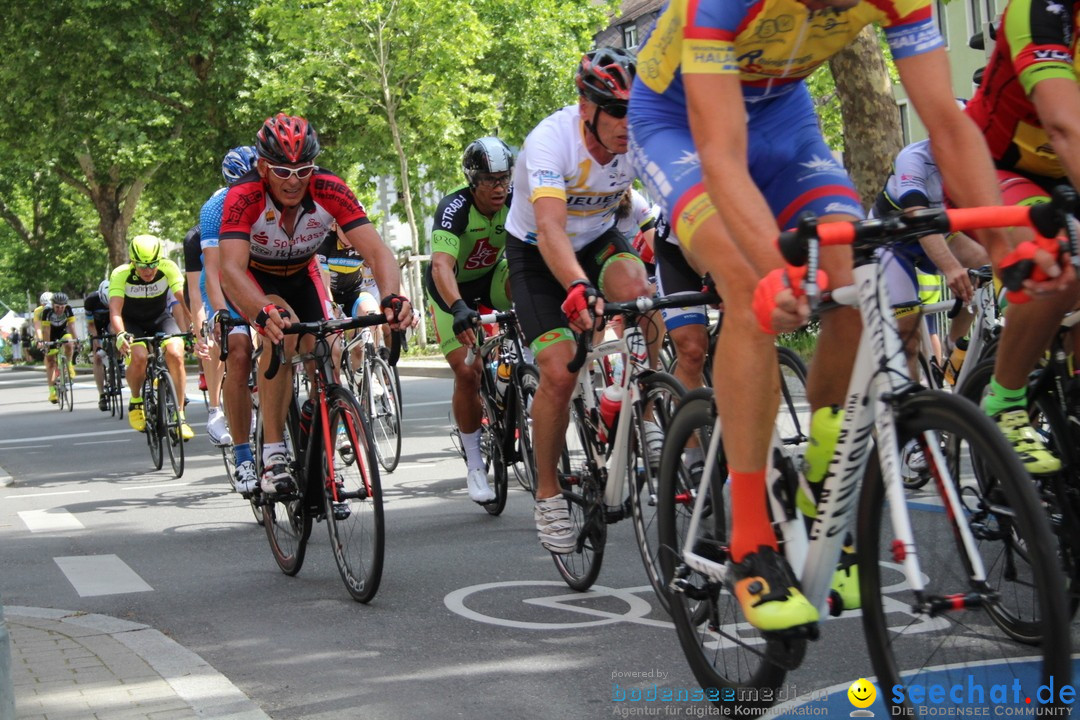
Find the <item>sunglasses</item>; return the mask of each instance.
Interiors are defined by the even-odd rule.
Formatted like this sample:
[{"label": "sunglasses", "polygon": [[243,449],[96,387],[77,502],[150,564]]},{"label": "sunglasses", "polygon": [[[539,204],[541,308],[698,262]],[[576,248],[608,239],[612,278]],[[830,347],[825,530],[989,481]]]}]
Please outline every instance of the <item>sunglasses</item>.
[{"label": "sunglasses", "polygon": [[628,102],[613,101],[605,105],[601,105],[600,108],[602,110],[607,114],[616,119],[620,119],[625,118],[628,112]]},{"label": "sunglasses", "polygon": [[267,164],[267,166],[272,174],[276,177],[283,180],[287,180],[294,175],[300,180],[306,179],[312,175],[316,166],[312,164],[307,165],[296,168],[291,168],[284,166]]},{"label": "sunglasses", "polygon": [[157,268],[159,263],[157,261],[150,263],[140,263],[138,262],[134,263],[136,269],[153,269]]},{"label": "sunglasses", "polygon": [[490,189],[497,187],[509,187],[512,179],[509,175],[506,175],[501,177],[490,176],[482,177],[477,180],[477,186]]}]

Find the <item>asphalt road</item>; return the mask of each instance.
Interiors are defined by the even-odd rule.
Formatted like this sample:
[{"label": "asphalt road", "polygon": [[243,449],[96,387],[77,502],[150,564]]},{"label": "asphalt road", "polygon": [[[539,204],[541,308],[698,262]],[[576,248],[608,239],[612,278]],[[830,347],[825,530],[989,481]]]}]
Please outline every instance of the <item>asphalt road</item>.
[{"label": "asphalt road", "polygon": [[[275,718],[363,717],[372,720],[427,718],[594,718],[619,714],[626,706],[614,701],[626,688],[697,688],[671,626],[650,593],[628,521],[611,527],[603,570],[592,593],[569,591],[536,540],[529,495],[515,489],[502,516],[495,519],[467,499],[463,465],[448,439],[449,379],[404,377],[405,437],[401,466],[382,480],[386,498],[387,552],[381,589],[369,606],[352,602],[341,583],[321,524],[314,528],[305,566],[296,578],[280,574],[247,504],[229,490],[220,457],[204,436],[205,411],[191,380],[189,417],[198,435],[188,446],[188,468],[179,481],[167,469],[152,473],[144,438],[98,410],[89,378],[78,378],[74,413],[62,413],[46,403],[41,372],[1,370],[0,375],[0,466],[16,479],[12,487],[0,487],[0,588],[6,604],[84,610],[151,625],[204,658]],[[872,673],[857,612],[828,622],[801,667],[787,677],[790,696],[847,684]],[[715,709],[706,704],[679,701],[664,708],[668,716],[701,716]]]}]

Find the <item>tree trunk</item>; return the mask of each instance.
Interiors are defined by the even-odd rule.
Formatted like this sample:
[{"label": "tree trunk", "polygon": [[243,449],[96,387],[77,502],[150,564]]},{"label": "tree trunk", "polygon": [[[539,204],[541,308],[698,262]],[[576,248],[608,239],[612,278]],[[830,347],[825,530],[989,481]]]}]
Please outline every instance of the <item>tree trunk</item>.
[{"label": "tree trunk", "polygon": [[875,28],[869,25],[858,35],[853,43],[832,58],[830,66],[840,100],[845,142],[844,163],[859,193],[864,208],[869,208],[888,176],[893,160],[903,145],[899,111],[892,92],[892,87]]}]

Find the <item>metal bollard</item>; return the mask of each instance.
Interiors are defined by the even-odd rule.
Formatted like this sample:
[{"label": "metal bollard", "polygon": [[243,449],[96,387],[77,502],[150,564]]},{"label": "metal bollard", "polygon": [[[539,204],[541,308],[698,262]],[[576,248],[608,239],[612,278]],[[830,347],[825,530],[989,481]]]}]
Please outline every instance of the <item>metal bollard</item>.
[{"label": "metal bollard", "polygon": [[15,720],[15,702],[13,685],[11,673],[11,662],[10,639],[3,613],[3,606],[2,597],[0,597],[0,720]]}]

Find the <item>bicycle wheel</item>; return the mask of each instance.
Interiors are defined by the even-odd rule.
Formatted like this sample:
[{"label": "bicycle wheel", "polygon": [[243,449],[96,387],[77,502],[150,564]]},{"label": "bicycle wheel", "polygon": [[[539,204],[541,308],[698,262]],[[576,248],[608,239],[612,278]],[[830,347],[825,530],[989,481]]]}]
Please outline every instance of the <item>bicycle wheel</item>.
[{"label": "bicycle wheel", "polygon": [[507,464],[503,454],[504,444],[501,437],[506,428],[499,413],[493,406],[490,398],[486,393],[481,392],[482,421],[481,425],[480,446],[486,469],[491,480],[491,487],[495,494],[495,499],[481,506],[490,514],[496,516],[501,514],[506,505],[508,485],[508,473]]},{"label": "bicycle wheel", "polygon": [[560,460],[558,476],[561,489],[568,504],[570,519],[577,542],[572,553],[552,553],[552,557],[560,574],[569,587],[578,591],[588,590],[595,581],[601,568],[606,541],[607,527],[604,516],[604,495],[598,472],[587,451],[587,429],[584,424],[582,403],[578,398],[570,408],[570,419],[566,434],[566,445]]},{"label": "bicycle wheel", "polygon": [[155,470],[160,470],[163,465],[163,438],[164,428],[161,423],[156,386],[160,383],[149,372],[143,386],[143,407],[145,426],[145,434],[149,446],[152,462]]},{"label": "bicycle wheel", "polygon": [[514,431],[516,435],[517,460],[512,467],[515,478],[520,486],[531,494],[535,495],[535,461],[533,453],[532,430],[532,404],[539,382],[539,372],[532,364],[519,364],[514,367],[517,374]]},{"label": "bicycle wheel", "polygon": [[387,473],[392,472],[399,464],[401,449],[401,407],[396,383],[390,367],[384,360],[376,355],[371,358],[370,369],[371,373],[370,398],[371,411],[369,415],[374,447],[380,464]]},{"label": "bicycle wheel", "polygon": [[122,365],[118,357],[112,356],[109,360],[109,369],[107,377],[111,378],[109,385],[109,395],[111,411],[113,416],[123,420],[124,412],[123,395],[122,390],[125,380],[123,369]]},{"label": "bicycle wheel", "polygon": [[[734,702],[713,701],[723,712],[756,715],[773,703],[763,699],[777,694],[761,692],[781,687],[788,667],[798,665],[805,651],[806,640],[768,637],[746,622],[724,572],[715,578],[692,569],[683,561],[683,548],[692,547],[697,554],[722,566],[729,560],[730,508],[725,496],[726,461],[721,447],[707,482],[702,484],[705,461],[704,455],[712,438],[716,418],[712,390],[704,387],[686,394],[668,429],[662,456],[657,512],[661,552],[659,556],[662,583],[668,588],[669,609],[683,653],[697,681],[704,688],[734,689]],[[699,488],[707,492],[696,536],[688,535]]]},{"label": "bicycle wheel", "polygon": [[167,448],[175,478],[180,478],[183,474],[185,461],[184,452],[184,443],[180,430],[181,420],[179,415],[177,399],[170,376],[166,374],[159,379],[158,388],[159,396],[158,400],[159,414],[165,430],[162,434],[162,440]]},{"label": "bicycle wheel", "polygon": [[73,411],[73,381],[71,375],[72,364],[60,353],[63,358],[60,363],[57,384],[60,397],[59,406],[61,410]]},{"label": "bicycle wheel", "polygon": [[[311,530],[313,519],[305,504],[305,481],[306,473],[302,472],[303,459],[293,438],[299,438],[299,411],[294,398],[289,410],[285,433],[285,442],[299,489],[297,495],[269,497],[260,491],[255,496],[262,505],[263,523],[275,561],[283,573],[290,576],[296,575],[302,567]],[[257,416],[255,458],[257,473],[261,477],[263,470],[263,444],[262,417],[261,413]]]},{"label": "bicycle wheel", "polygon": [[373,448],[369,445],[369,431],[362,412],[354,397],[345,388],[337,387],[328,391],[329,445],[323,448],[323,467],[328,483],[323,487],[330,543],[338,569],[350,595],[359,602],[368,602],[376,595],[381,579],[384,555],[383,501],[379,473]]},{"label": "bicycle wheel", "polygon": [[[1012,684],[1002,678],[1002,672],[1023,683],[1071,676],[1068,623],[1062,580],[1045,515],[1027,473],[992,421],[963,399],[942,391],[925,391],[903,398],[896,409],[898,442],[918,441],[930,459],[938,501],[908,501],[907,521],[919,542],[917,553],[926,587],[920,592],[913,591],[902,574],[903,548],[897,548],[876,450],[870,455],[857,514],[857,545],[863,625],[872,664],[882,689],[919,683],[977,685]],[[987,667],[987,658],[1016,658],[1016,647],[994,630],[995,625],[1013,640],[1039,645],[1039,666],[1034,673],[1008,662]],[[976,551],[986,571],[985,579],[977,578],[959,534],[959,523],[965,524],[973,536]],[[914,713],[915,707],[892,691],[881,695],[891,714]],[[963,511],[958,515],[941,509],[947,483],[958,492]],[[976,478],[968,454],[979,456],[983,470]]]},{"label": "bicycle wheel", "polygon": [[810,422],[810,408],[806,393],[807,368],[799,355],[789,348],[778,345],[777,349],[780,374],[780,388],[781,392],[779,409],[776,424],[776,428],[781,441],[786,446],[797,446],[807,442]]},{"label": "bicycle wheel", "polygon": [[632,434],[627,445],[627,479],[633,528],[648,580],[664,610],[668,610],[667,591],[662,579],[658,557],[660,550],[656,511],[662,443],[678,405],[685,393],[685,389],[677,379],[665,373],[649,373],[639,381],[641,401],[634,411],[630,426]]}]

